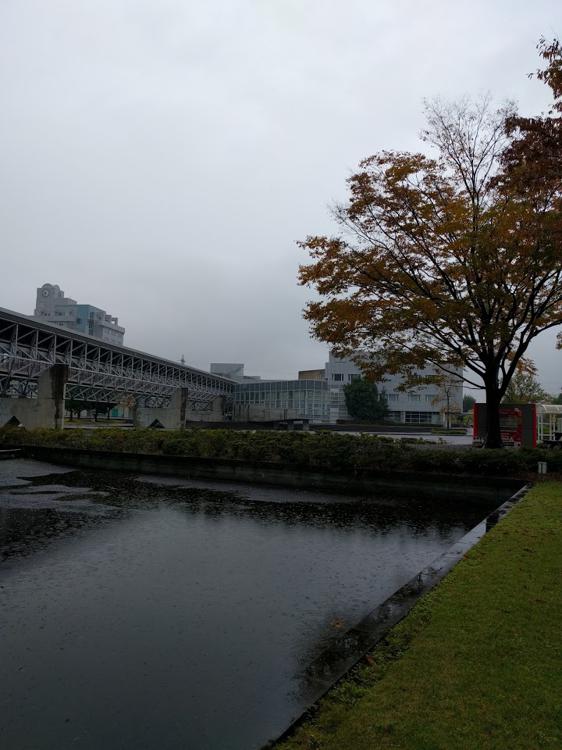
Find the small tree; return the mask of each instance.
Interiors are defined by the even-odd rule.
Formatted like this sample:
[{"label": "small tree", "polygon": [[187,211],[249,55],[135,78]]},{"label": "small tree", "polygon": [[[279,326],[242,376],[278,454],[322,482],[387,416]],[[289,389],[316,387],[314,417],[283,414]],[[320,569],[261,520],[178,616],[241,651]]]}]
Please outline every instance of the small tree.
[{"label": "small tree", "polygon": [[533,371],[521,369],[518,369],[512,378],[504,396],[504,402],[511,403],[546,403],[550,402],[550,397],[544,390],[537,380]]},{"label": "small tree", "polygon": [[105,418],[109,418],[110,412],[115,406],[115,403],[98,401],[91,401],[89,405],[94,414],[94,421],[98,422],[97,421],[99,414],[105,415]]},{"label": "small tree", "polygon": [[76,416],[80,420],[81,412],[88,408],[88,402],[86,402],[70,398],[65,400],[65,409],[69,412],[70,416],[70,421],[73,421],[73,417]]},{"label": "small tree", "polygon": [[476,402],[475,398],[469,395],[464,395],[463,398],[463,412],[472,412],[473,407]]},{"label": "small tree", "polygon": [[384,393],[379,394],[376,384],[363,379],[358,378],[349,383],[344,386],[344,391],[346,406],[348,413],[355,419],[374,422],[383,420],[387,412],[387,400]]},{"label": "small tree", "polygon": [[444,426],[450,430],[453,415],[458,420],[461,414],[461,408],[458,403],[460,395],[459,391],[462,389],[462,383],[459,379],[441,378],[438,382],[438,394],[433,403],[440,407],[440,411],[444,419]]}]

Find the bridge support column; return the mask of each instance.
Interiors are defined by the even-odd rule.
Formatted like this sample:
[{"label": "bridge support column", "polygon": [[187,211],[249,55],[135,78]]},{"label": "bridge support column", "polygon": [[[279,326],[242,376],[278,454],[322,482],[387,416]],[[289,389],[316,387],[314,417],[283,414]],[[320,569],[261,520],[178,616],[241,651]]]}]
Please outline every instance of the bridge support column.
[{"label": "bridge support column", "polygon": [[188,388],[181,387],[177,389],[172,396],[169,407],[147,407],[136,405],[133,410],[133,423],[135,428],[158,427],[162,427],[170,429],[184,429],[186,424],[188,400]]},{"label": "bridge support column", "polygon": [[188,409],[188,418],[190,422],[224,422],[225,420],[224,414],[225,408],[225,398],[222,396],[217,396],[207,403],[205,409],[195,411]]},{"label": "bridge support column", "polygon": [[65,387],[68,379],[69,369],[67,365],[59,364],[53,366],[48,370],[40,375],[38,382],[38,401],[40,401],[41,419],[46,419],[54,429],[63,429],[64,425],[64,413]]},{"label": "bridge support column", "polygon": [[64,425],[64,407],[65,387],[68,377],[68,366],[57,363],[42,373],[38,379],[37,398],[0,398],[0,428],[9,422],[18,423],[29,429],[40,428],[47,428],[62,429]]},{"label": "bridge support column", "polygon": [[185,429],[187,417],[188,395],[188,388],[182,387],[175,392],[171,400],[170,407],[169,407],[177,417],[177,423],[178,421],[177,429]]}]

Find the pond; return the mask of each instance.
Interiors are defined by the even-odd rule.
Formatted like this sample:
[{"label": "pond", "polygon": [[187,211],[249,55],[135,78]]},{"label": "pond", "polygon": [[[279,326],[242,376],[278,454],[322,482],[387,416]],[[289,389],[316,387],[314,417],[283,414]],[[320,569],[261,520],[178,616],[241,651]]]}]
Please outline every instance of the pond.
[{"label": "pond", "polygon": [[355,497],[254,486],[76,471],[28,460],[0,461],[0,747],[14,750],[146,748],[204,750],[254,750],[280,734],[307,705],[306,667],[333,641],[477,524],[502,498],[487,505],[418,497],[414,487],[409,494]]}]

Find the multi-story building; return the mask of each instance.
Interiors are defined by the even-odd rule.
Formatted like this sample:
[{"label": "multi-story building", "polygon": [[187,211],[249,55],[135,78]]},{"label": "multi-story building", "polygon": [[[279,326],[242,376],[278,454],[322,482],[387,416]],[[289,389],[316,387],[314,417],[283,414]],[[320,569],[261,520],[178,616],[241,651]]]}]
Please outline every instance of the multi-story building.
[{"label": "multi-story building", "polygon": [[[422,424],[445,425],[450,424],[451,415],[462,413],[463,386],[461,377],[462,369],[456,369],[457,375],[447,376],[446,381],[439,385],[435,384],[402,390],[403,379],[398,375],[387,375],[382,382],[377,383],[378,390],[386,396],[388,407],[387,420],[407,424]],[[331,353],[325,367],[325,378],[329,387],[329,407],[330,423],[350,418],[346,408],[344,386],[354,380],[362,377],[361,369],[350,359],[340,359]],[[425,369],[419,375],[430,375],[438,372]]]},{"label": "multi-story building", "polygon": [[[334,423],[351,418],[346,409],[344,386],[362,376],[361,369],[350,359],[342,359],[331,354],[323,370],[300,370],[298,380],[284,381],[280,380],[262,381],[250,383],[240,380],[234,391],[234,418],[246,421],[289,419],[308,419],[314,422]],[[461,370],[457,376],[452,375],[441,385],[425,385],[403,391],[401,387],[403,382],[400,376],[389,375],[381,382],[377,384],[380,392],[385,394],[388,405],[388,421],[406,424],[448,425],[453,414],[462,412],[462,389]],[[420,374],[431,374],[430,370]]]},{"label": "multi-story building", "polygon": [[108,343],[123,346],[125,329],[118,325],[118,318],[110,315],[106,311],[88,304],[81,304],[70,298],[66,297],[58,285],[46,284],[38,288],[34,316],[43,321],[96,337]]}]

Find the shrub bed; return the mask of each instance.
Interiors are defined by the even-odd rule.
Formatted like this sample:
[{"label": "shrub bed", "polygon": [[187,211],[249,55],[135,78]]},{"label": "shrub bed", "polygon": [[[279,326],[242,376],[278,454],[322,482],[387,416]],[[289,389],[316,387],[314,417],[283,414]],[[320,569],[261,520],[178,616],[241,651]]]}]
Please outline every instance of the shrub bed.
[{"label": "shrub bed", "polygon": [[371,435],[345,435],[328,432],[306,432],[286,433],[274,431],[247,431],[192,429],[182,431],[122,430],[117,428],[89,430],[76,429],[63,431],[4,428],[0,430],[0,447],[10,447],[26,445],[75,448],[116,452],[141,453],[279,463],[302,467],[357,474],[386,471],[406,471],[510,477],[523,476],[536,472],[538,461],[548,461],[549,472],[562,472],[562,451],[534,450],[503,450],[430,448],[413,444],[397,442]]}]

